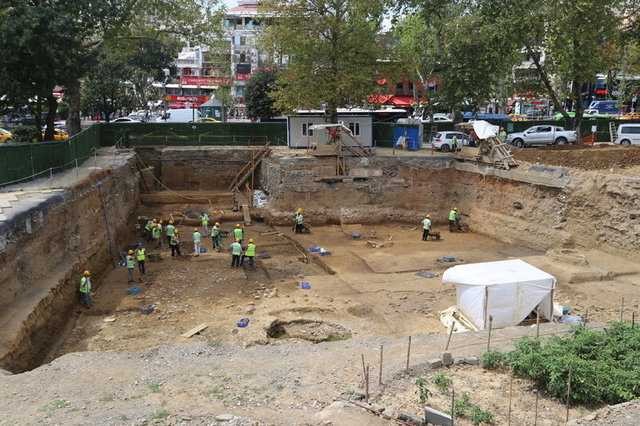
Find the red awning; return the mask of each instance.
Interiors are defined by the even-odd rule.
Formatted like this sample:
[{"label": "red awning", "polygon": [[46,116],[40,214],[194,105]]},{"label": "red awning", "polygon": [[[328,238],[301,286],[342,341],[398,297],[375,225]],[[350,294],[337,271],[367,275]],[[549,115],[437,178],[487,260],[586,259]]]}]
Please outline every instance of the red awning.
[{"label": "red awning", "polygon": [[412,96],[393,96],[390,102],[393,105],[399,107],[407,108],[412,106],[415,102]]}]

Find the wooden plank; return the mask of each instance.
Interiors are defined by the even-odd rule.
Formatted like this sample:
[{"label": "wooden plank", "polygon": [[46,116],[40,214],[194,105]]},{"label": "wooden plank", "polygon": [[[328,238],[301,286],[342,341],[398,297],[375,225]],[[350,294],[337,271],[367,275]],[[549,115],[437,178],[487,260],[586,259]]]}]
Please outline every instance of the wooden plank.
[{"label": "wooden plank", "polygon": [[251,225],[251,224],[250,210],[247,204],[243,204],[242,207],[243,217],[245,226],[246,225]]},{"label": "wooden plank", "polygon": [[200,333],[201,332],[207,328],[209,326],[205,323],[203,323],[199,325],[182,334],[181,336],[185,338],[189,338],[196,334]]}]

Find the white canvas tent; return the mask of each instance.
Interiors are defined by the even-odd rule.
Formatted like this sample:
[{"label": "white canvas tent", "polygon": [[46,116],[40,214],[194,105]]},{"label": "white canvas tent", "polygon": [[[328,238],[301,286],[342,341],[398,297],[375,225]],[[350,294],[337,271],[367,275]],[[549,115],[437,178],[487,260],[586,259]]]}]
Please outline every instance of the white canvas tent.
[{"label": "white canvas tent", "polygon": [[452,284],[456,286],[457,294],[457,309],[480,330],[488,328],[490,315],[492,318],[492,328],[500,328],[520,324],[537,306],[541,317],[551,320],[553,313],[553,296],[556,280],[553,276],[521,260],[511,260],[461,265],[454,266],[445,271],[442,277],[443,284]]}]

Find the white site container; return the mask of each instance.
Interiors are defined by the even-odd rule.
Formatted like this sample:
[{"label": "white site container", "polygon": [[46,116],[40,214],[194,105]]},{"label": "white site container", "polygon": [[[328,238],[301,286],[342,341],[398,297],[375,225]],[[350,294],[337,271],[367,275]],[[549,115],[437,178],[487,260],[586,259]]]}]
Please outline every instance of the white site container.
[{"label": "white site container", "polygon": [[533,311],[538,307],[541,318],[551,320],[553,313],[553,295],[557,280],[553,276],[521,260],[517,259],[501,261],[461,265],[454,266],[445,271],[442,277],[443,284],[452,284],[456,286],[457,300],[457,309],[480,330],[488,329],[489,325],[489,317],[492,316],[492,328],[501,328],[519,324]]}]

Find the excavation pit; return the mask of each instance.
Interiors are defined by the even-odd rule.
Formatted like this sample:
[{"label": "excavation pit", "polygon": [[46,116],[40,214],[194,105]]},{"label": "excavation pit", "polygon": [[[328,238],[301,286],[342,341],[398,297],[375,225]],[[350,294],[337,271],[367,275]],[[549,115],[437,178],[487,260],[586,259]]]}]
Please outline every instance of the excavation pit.
[{"label": "excavation pit", "polygon": [[351,332],[341,325],[322,321],[298,319],[290,321],[275,320],[267,329],[267,337],[274,339],[298,339],[308,341],[314,343],[328,342],[344,340],[351,338]]}]

